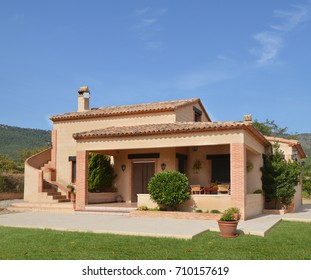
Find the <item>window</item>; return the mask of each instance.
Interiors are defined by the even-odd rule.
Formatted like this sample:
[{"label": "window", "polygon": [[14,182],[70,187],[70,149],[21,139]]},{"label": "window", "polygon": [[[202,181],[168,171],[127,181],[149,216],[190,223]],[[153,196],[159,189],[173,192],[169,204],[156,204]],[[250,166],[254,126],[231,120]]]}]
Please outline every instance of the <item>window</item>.
[{"label": "window", "polygon": [[292,160],[297,161],[298,159],[298,150],[294,148],[292,150],[292,157],[291,155]]},{"label": "window", "polygon": [[201,122],[202,118],[202,111],[197,108],[194,106],[193,105],[194,117],[194,121],[197,122]]},{"label": "window", "polygon": [[230,181],[230,155],[224,154],[222,155],[207,155],[207,160],[211,160],[212,166],[212,181],[217,181],[220,183],[229,183]]},{"label": "window", "polygon": [[75,156],[71,156],[70,155],[69,160],[71,163],[71,181],[72,183],[76,183],[76,158]]},{"label": "window", "polygon": [[178,171],[181,173],[186,174],[186,164],[187,156],[182,154],[176,153],[176,157],[178,161]]}]

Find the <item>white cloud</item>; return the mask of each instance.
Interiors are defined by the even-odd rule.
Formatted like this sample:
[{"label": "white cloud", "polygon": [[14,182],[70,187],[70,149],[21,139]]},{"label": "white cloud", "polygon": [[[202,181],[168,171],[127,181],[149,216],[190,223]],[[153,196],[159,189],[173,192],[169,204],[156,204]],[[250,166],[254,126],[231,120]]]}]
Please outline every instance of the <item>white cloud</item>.
[{"label": "white cloud", "polygon": [[186,74],[180,77],[176,82],[176,86],[178,89],[187,90],[195,90],[205,86],[212,83],[222,81],[227,79],[226,75],[224,72],[212,71],[204,71],[200,72],[195,72]]},{"label": "white cloud", "polygon": [[274,17],[282,20],[278,23],[270,25],[270,29],[256,34],[252,36],[255,41],[260,45],[257,46],[248,51],[253,55],[257,57],[256,61],[258,65],[263,66],[279,63],[278,58],[280,55],[281,49],[285,47],[285,34],[294,31],[294,29],[310,20],[311,1],[308,1],[306,5],[300,5],[292,6],[292,10],[274,10]]},{"label": "white cloud", "polygon": [[182,75],[173,81],[174,87],[180,90],[196,90],[211,84],[225,81],[233,78],[239,75],[243,71],[244,65],[238,64],[232,59],[222,55],[219,55],[216,60],[200,70],[195,70],[191,72],[186,73]]},{"label": "white cloud", "polygon": [[142,9],[137,9],[135,12],[135,16],[141,16],[145,14],[149,9],[150,8],[146,8]]},{"label": "white cloud", "polygon": [[147,27],[147,26],[155,24],[158,20],[158,18],[147,18],[145,19],[141,19],[141,26],[143,27]]},{"label": "white cloud", "polygon": [[270,32],[263,32],[253,35],[253,39],[257,41],[260,45],[259,47],[251,49],[250,53],[256,56],[257,56],[257,63],[260,65],[265,65],[275,63],[282,47],[283,46],[283,42],[282,38],[278,35],[274,33]]},{"label": "white cloud", "polygon": [[310,20],[310,8],[307,6],[294,6],[294,9],[289,11],[277,10],[274,11],[274,15],[275,17],[283,19],[283,22],[279,24],[270,25],[270,27],[278,31],[290,31],[294,29],[300,25]]},{"label": "white cloud", "polygon": [[163,50],[165,48],[163,42],[159,41],[148,41],[146,44],[146,48],[150,50]]},{"label": "white cloud", "polygon": [[136,33],[138,39],[144,42],[144,47],[148,50],[152,50],[161,51],[165,49],[164,43],[157,38],[161,29],[161,18],[166,14],[167,10],[166,8],[160,9],[153,9],[148,7],[143,9],[137,9],[134,14],[135,23],[131,27],[132,32]]}]

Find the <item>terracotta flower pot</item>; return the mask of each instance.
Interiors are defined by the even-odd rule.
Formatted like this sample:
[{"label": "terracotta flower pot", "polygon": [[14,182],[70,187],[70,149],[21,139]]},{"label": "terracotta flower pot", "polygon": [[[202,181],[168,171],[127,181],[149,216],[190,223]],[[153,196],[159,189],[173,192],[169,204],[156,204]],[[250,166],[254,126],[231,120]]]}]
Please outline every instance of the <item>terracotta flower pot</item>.
[{"label": "terracotta flower pot", "polygon": [[70,193],[70,198],[71,202],[75,202],[76,198],[76,194],[72,193]]},{"label": "terracotta flower pot", "polygon": [[220,231],[220,236],[228,238],[232,238],[237,236],[237,229],[238,221],[224,221],[218,220],[218,224]]}]

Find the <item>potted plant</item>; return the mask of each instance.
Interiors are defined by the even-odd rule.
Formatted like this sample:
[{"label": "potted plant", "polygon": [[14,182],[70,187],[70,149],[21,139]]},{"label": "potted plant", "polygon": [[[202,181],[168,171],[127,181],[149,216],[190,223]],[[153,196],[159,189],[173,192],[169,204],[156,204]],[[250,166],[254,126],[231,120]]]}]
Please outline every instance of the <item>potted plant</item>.
[{"label": "potted plant", "polygon": [[68,192],[69,197],[71,201],[71,202],[75,202],[76,198],[75,186],[71,185],[69,185],[67,186]]},{"label": "potted plant", "polygon": [[235,207],[231,207],[224,212],[221,217],[217,222],[220,230],[220,236],[228,238],[236,237],[237,235],[237,227],[240,217],[240,213],[239,209]]},{"label": "potted plant", "polygon": [[195,174],[198,174],[200,169],[202,168],[202,165],[200,160],[196,160],[193,165],[192,168]]}]

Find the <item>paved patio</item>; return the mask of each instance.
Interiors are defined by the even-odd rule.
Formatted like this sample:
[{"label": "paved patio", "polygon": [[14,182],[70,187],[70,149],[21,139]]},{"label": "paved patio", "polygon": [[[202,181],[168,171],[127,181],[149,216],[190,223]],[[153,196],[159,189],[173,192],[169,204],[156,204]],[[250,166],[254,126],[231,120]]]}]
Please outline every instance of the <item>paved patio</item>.
[{"label": "paved patio", "polygon": [[[22,212],[18,213],[6,213],[0,216],[0,226],[19,227],[47,229],[70,231],[82,231],[100,233],[107,233],[129,235],[151,236],[158,237],[168,237],[190,239],[208,230],[214,231],[218,231],[218,226],[216,221],[208,220],[187,220],[165,219],[141,218],[132,218],[127,215],[121,215],[102,213],[98,214],[78,213],[62,213],[40,212]],[[281,220],[281,216],[269,215],[246,221],[241,221],[237,229],[246,234],[252,234],[264,236],[268,230]]]},{"label": "paved patio", "polygon": [[19,227],[34,228],[49,229],[69,231],[79,231],[101,233],[107,233],[127,235],[152,236],[157,237],[168,237],[190,239],[199,234],[208,230],[209,230],[209,223],[200,221],[188,220],[161,219],[132,218],[127,215],[119,214],[100,213],[96,214],[82,213],[62,213],[40,212],[20,212],[0,215],[0,226]]},{"label": "paved patio", "polygon": [[[69,231],[79,231],[101,233],[162,237],[190,239],[206,231],[219,231],[218,226],[216,221],[208,220],[185,220],[169,219],[135,218],[123,213],[66,213],[38,212],[7,212],[2,211],[0,218],[0,226],[35,228],[60,230]],[[299,212],[282,215],[264,215],[245,221],[240,221],[238,227],[240,233],[264,236],[274,225],[283,220],[311,222],[311,204],[307,204],[302,206]]]}]

